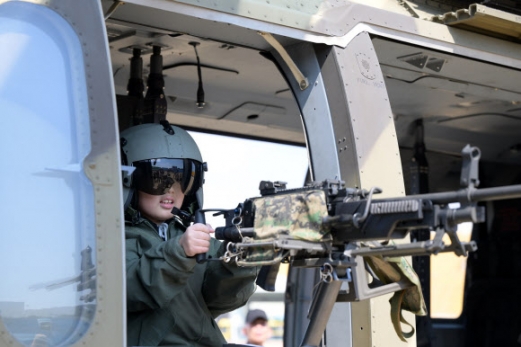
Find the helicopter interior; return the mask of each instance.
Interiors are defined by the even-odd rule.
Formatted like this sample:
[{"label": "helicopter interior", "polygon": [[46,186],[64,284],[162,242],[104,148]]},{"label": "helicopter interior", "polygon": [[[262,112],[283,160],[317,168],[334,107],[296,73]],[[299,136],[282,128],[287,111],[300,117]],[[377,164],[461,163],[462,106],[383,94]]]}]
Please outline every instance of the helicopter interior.
[{"label": "helicopter interior", "polygon": [[[181,15],[127,3],[116,10],[106,21],[115,86],[120,114],[124,112],[131,70],[131,59],[136,53],[143,59],[142,78],[144,84],[151,70],[150,59],[156,46],[160,48],[168,121],[191,130],[305,146],[306,141],[298,106],[286,81],[270,57],[271,46],[253,29],[185,17]],[[460,151],[468,143],[481,149],[480,188],[516,184],[521,182],[521,70],[504,65],[499,66],[474,57],[456,55],[372,35],[372,40],[386,84],[397,133],[407,188],[409,165],[419,143],[425,146],[429,172],[429,192],[459,189],[461,163]],[[499,343],[502,335],[514,334],[521,324],[521,301],[513,295],[521,280],[521,234],[514,226],[521,222],[521,204],[517,202],[490,204],[494,216],[488,224],[477,227],[473,235],[479,250],[468,259],[466,306],[462,316],[456,320],[433,320],[422,334],[437,338],[417,345],[430,346],[460,346],[463,340],[467,346],[508,345]],[[275,36],[283,46],[298,43],[294,38]],[[112,1],[102,1],[106,10]],[[197,90],[202,83],[204,98]],[[487,337],[497,343],[486,344]]]}]

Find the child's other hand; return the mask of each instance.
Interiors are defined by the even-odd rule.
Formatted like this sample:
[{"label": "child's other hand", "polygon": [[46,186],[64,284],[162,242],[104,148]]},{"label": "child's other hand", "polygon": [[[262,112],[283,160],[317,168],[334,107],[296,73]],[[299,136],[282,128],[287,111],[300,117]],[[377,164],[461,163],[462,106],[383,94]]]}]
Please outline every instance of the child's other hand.
[{"label": "child's other hand", "polygon": [[192,257],[198,254],[208,252],[210,245],[211,233],[214,233],[214,230],[209,224],[205,225],[200,223],[196,223],[187,228],[186,230],[179,240],[179,243],[182,247],[187,257]]}]

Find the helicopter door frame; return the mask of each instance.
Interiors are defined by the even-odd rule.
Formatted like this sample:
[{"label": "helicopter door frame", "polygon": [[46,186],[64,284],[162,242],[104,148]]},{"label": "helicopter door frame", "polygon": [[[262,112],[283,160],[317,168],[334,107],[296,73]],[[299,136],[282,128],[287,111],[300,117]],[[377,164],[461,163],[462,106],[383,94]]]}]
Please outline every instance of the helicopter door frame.
[{"label": "helicopter door frame", "polygon": [[[309,88],[302,90],[298,82],[291,78],[291,72],[280,55],[273,53],[284,73],[300,107],[311,161],[312,180],[343,179],[347,186],[369,189],[374,186],[382,188],[385,196],[404,196],[405,192],[400,156],[392,111],[383,76],[370,36],[367,32],[361,32],[351,40],[345,48],[307,43],[301,43],[285,48],[309,81]],[[415,345],[415,341],[401,342],[394,331],[389,312],[388,295],[376,298],[352,303],[336,302],[327,325],[324,337],[328,346],[368,346],[379,345],[394,346]],[[293,328],[304,333],[307,323],[307,318],[299,314],[299,309],[290,305],[286,312],[291,318]],[[285,334],[285,345],[297,346],[301,343],[296,334]],[[310,296],[311,292],[303,293],[299,292],[313,287],[300,285],[295,295],[301,298]],[[414,315],[405,314],[405,319],[414,324]],[[309,282],[311,276],[305,276]]]}]

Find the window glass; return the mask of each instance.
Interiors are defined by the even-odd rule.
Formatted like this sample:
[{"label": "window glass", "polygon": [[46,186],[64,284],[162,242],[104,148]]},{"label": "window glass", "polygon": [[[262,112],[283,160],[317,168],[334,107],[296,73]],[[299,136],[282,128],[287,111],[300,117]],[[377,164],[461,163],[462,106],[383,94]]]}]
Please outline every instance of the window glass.
[{"label": "window glass", "polygon": [[[287,182],[287,188],[303,187],[308,169],[308,162],[307,149],[303,147],[250,140],[194,132],[190,132],[199,146],[204,161],[208,162],[208,170],[205,174],[204,195],[204,208],[216,208],[231,209],[248,198],[259,196],[259,183],[263,180]],[[242,330],[245,324],[245,319],[248,309],[263,308],[269,319],[268,324],[271,328],[273,333],[271,339],[267,341],[266,346],[278,347],[283,345],[284,299],[288,269],[287,264],[281,264],[277,278],[275,292],[267,292],[259,287],[246,306],[218,318],[218,323],[227,341],[234,343],[245,343],[246,338]],[[222,216],[213,217],[211,213],[206,213],[206,222],[215,227],[224,226],[225,222]]]},{"label": "window glass", "polygon": [[[430,260],[431,280],[430,279],[431,287],[430,317],[435,318],[456,319],[461,315],[463,308],[465,283],[467,263],[467,257],[460,257],[451,252],[447,252],[431,256]],[[458,225],[457,235],[461,242],[470,242],[472,232],[473,224],[469,222]],[[442,241],[448,246],[451,242],[449,236],[445,234]],[[449,204],[449,208],[460,208],[460,203]],[[434,238],[435,233],[431,231],[431,239]]]},{"label": "window glass", "polygon": [[95,250],[93,188],[81,169],[83,161],[90,150],[90,135],[85,76],[80,42],[70,25],[60,16],[44,6],[17,1],[0,4],[0,129],[3,133],[0,137],[0,195],[2,199],[0,214],[2,225],[0,248],[0,316],[7,330],[23,345],[67,346],[77,340],[88,328],[95,309],[95,292],[88,289],[94,285]]}]

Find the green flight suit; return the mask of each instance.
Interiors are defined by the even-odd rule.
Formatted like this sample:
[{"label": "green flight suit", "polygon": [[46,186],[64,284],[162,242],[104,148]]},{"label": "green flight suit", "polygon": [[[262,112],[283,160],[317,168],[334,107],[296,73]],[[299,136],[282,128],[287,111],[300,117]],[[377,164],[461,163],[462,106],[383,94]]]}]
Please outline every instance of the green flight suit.
[{"label": "green flight suit", "polygon": [[[221,261],[211,261],[198,265],[194,257],[188,258],[179,243],[179,239],[186,228],[179,222],[172,219],[168,227],[166,242],[160,237],[154,225],[148,220],[140,218],[137,223],[126,225],[127,316],[127,346],[213,346],[220,347],[226,342],[215,320],[217,316],[243,306],[256,289],[254,283],[257,273],[256,267],[239,267],[234,264],[226,264]],[[209,254],[215,259],[225,252],[225,244],[212,237]]]}]

